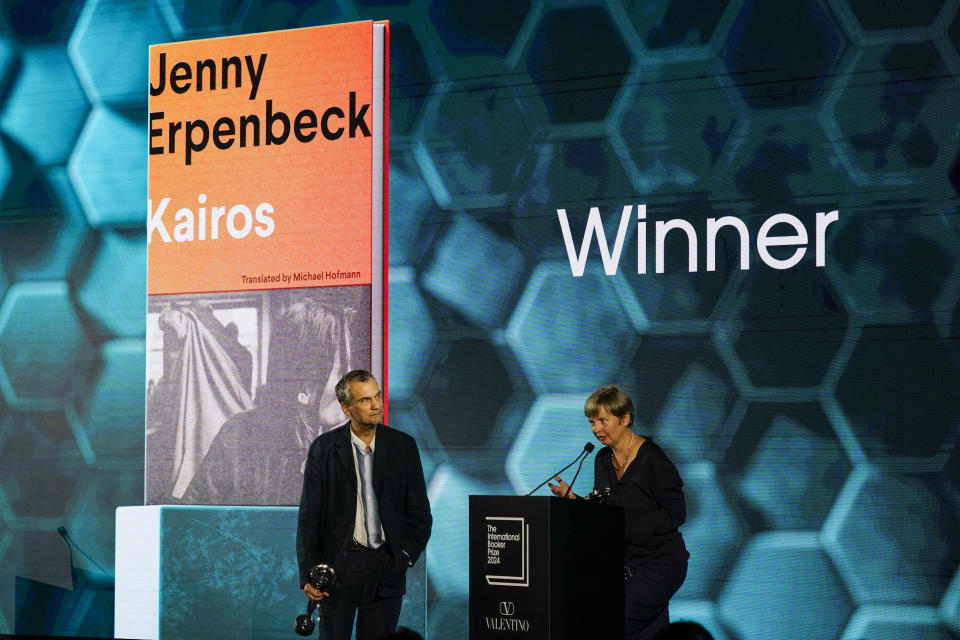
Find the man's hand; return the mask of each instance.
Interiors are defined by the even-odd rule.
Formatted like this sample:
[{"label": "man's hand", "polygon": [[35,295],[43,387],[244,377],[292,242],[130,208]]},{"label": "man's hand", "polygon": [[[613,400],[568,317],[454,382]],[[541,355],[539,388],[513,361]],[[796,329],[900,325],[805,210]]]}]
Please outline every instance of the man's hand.
[{"label": "man's hand", "polygon": [[330,595],[327,591],[319,591],[315,588],[310,583],[306,583],[302,589],[310,600],[319,602],[324,598]]},{"label": "man's hand", "polygon": [[559,497],[563,497],[565,496],[570,499],[575,499],[577,498],[576,494],[572,493],[568,484],[557,476],[553,477],[558,483],[555,485],[548,482],[548,486],[554,495]]}]

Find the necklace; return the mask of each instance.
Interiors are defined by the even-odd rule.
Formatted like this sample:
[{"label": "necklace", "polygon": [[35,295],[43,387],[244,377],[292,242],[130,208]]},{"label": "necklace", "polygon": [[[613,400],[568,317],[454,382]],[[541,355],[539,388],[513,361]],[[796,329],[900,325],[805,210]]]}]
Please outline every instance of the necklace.
[{"label": "necklace", "polygon": [[631,431],[631,440],[624,454],[622,463],[618,463],[616,453],[612,446],[611,447],[612,458],[613,464],[619,476],[622,475],[627,465],[630,453],[630,449],[635,441],[636,434]]}]

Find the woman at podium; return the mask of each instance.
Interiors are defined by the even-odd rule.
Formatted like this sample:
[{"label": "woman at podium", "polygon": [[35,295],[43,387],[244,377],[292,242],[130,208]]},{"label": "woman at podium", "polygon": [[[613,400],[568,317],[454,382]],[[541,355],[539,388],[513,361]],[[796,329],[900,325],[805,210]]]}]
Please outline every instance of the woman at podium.
[{"label": "woman at podium", "polygon": [[[669,624],[668,602],[685,580],[689,555],[678,528],[685,520],[685,503],[682,481],[675,466],[662,449],[648,437],[637,434],[633,429],[634,406],[629,396],[618,386],[600,387],[587,398],[583,409],[594,435],[605,447],[595,455],[594,490],[609,494],[606,503],[623,506],[625,518],[624,542],[625,580],[625,639],[630,640],[651,640],[661,628]],[[557,484],[549,484],[554,495],[577,499],[564,481],[556,477]]]}]

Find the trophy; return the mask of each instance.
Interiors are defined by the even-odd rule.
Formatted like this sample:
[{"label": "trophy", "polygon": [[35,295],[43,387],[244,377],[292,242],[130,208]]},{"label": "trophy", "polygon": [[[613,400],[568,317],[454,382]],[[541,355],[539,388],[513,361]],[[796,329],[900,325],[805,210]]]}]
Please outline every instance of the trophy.
[{"label": "trophy", "polygon": [[[336,576],[334,569],[326,564],[318,564],[311,569],[309,575],[309,582],[313,587],[319,591],[329,591],[331,587],[335,584]],[[297,616],[294,626],[295,632],[302,636],[308,636],[312,634],[315,627],[315,623],[313,619],[313,613],[319,603],[319,601],[309,600],[305,614]]]}]

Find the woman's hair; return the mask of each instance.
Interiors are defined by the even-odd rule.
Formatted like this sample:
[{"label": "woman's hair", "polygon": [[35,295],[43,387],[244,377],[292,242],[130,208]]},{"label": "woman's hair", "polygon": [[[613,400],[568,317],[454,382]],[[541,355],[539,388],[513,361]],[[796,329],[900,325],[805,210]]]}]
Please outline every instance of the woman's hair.
[{"label": "woman's hair", "polygon": [[332,310],[306,297],[286,306],[274,320],[271,329],[269,363],[267,370],[267,383],[275,390],[287,394],[295,394],[308,386],[320,384],[329,377],[336,358],[337,350],[344,350],[340,360],[345,368],[348,359],[349,339],[343,334],[345,327],[340,317]]},{"label": "woman's hair", "polygon": [[629,413],[630,419],[630,424],[632,424],[635,413],[633,402],[627,393],[614,384],[597,388],[587,399],[584,406],[584,415],[589,418],[595,418],[602,407],[614,416],[621,419]]}]

